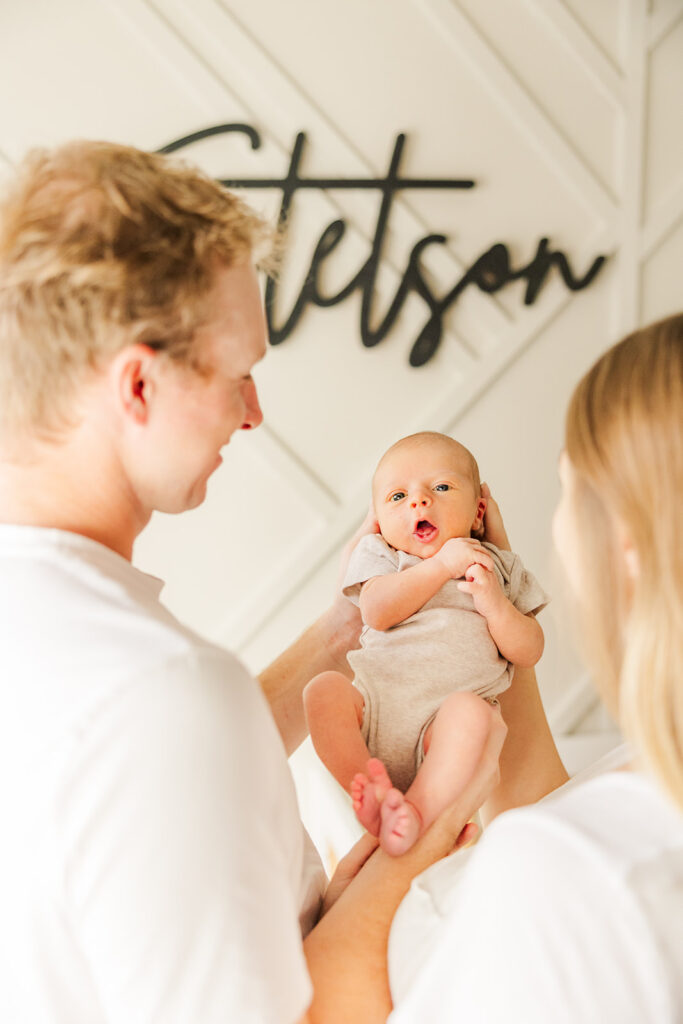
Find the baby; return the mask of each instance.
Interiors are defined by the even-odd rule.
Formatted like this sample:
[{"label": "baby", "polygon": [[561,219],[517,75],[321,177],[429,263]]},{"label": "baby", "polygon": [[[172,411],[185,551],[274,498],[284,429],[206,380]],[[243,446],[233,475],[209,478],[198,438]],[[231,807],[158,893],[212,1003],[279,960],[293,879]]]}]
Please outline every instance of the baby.
[{"label": "baby", "polygon": [[400,439],[381,457],[372,482],[373,505],[380,532],[363,537],[351,556],[342,591],[359,606],[364,624],[360,648],[347,656],[355,675],[353,684],[340,672],[326,672],[313,678],[304,691],[305,710],[315,750],[339,783],[350,793],[358,819],[392,856],[405,852],[466,784],[485,747],[491,717],[483,701],[497,703],[495,697],[510,686],[514,666],[533,666],[542,654],[545,637],[534,615],[547,603],[547,596],[514,554],[479,540],[486,508],[475,459],[465,447],[444,434],[425,432]]}]

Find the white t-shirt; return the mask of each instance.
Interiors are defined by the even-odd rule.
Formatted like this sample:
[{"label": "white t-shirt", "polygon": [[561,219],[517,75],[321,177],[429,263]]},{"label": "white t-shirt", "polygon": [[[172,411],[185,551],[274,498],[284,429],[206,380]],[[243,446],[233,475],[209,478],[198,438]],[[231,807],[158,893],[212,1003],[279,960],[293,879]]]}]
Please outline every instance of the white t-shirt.
[{"label": "white t-shirt", "polygon": [[438,1023],[462,1019],[472,1024],[670,1024],[683,1020],[683,816],[646,776],[631,772],[609,771],[577,784],[576,779],[538,804],[505,813],[492,824],[476,847],[435,866],[432,879],[417,885],[397,915],[390,942],[390,970],[395,1008],[390,1024]]},{"label": "white t-shirt", "polygon": [[236,659],[182,627],[157,599],[162,585],[98,543],[62,531],[0,525],[0,974],[0,1020],[19,1024],[176,1024],[280,1024],[290,1024],[304,1013],[311,996],[298,919],[312,876],[304,877],[305,841],[284,749],[260,689]]}]

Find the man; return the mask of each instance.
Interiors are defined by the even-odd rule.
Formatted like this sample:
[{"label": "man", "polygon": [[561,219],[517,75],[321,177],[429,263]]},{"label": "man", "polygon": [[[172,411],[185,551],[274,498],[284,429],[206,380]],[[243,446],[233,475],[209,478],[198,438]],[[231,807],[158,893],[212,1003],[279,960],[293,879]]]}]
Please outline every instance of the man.
[{"label": "man", "polygon": [[[306,1018],[312,992],[298,921],[317,916],[320,870],[305,871],[304,838],[286,758],[305,735],[300,691],[308,677],[326,668],[342,666],[358,625],[340,603],[331,609],[263,675],[262,693],[235,658],[183,627],[159,602],[159,584],[131,566],[134,541],[154,511],[181,512],[203,502],[208,481],[234,431],[258,427],[262,417],[251,372],[267,348],[255,263],[269,234],[261,219],[198,170],[120,145],[80,142],[32,155],[19,171],[0,218],[0,611],[3,669],[0,691],[0,803],[4,825],[0,936],[0,1018],[10,1021],[84,1021],[291,1022]],[[450,848],[497,771],[493,748],[478,787],[411,857],[387,869],[380,855],[371,861],[308,939],[308,964],[324,1019],[348,1018],[348,971],[355,970],[355,1013],[387,1012],[384,947],[391,914],[414,873]],[[352,876],[373,847],[366,843],[344,873]],[[370,890],[375,898],[373,915],[362,921]]]}]

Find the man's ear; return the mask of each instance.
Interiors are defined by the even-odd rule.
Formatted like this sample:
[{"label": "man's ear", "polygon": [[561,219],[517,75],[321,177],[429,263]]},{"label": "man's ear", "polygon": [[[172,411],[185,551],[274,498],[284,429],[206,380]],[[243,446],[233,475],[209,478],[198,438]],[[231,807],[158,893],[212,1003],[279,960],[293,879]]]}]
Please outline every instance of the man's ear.
[{"label": "man's ear", "polygon": [[115,357],[110,367],[110,377],[118,403],[123,413],[140,426],[148,421],[150,410],[150,404],[154,395],[159,356],[157,352],[145,345],[135,344],[122,349]]}]

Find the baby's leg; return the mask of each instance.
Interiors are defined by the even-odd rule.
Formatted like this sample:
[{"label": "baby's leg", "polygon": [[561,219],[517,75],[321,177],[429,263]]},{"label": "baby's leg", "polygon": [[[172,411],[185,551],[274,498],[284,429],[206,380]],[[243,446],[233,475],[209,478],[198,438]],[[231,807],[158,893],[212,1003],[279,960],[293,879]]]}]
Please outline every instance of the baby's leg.
[{"label": "baby's leg", "polygon": [[465,788],[483,753],[491,726],[491,710],[483,699],[473,693],[453,693],[445,699],[424,739],[425,758],[412,784],[404,796],[398,791],[392,789],[382,803],[380,839],[382,848],[392,855],[403,853],[412,846],[419,834],[431,824],[442,810]]},{"label": "baby's leg", "polygon": [[355,812],[362,825],[375,835],[379,835],[381,802],[392,784],[381,761],[371,757],[360,731],[363,716],[364,702],[360,693],[342,673],[329,671],[316,676],[306,687],[303,696],[307,721],[314,748],[325,765],[342,787],[351,794]]}]

